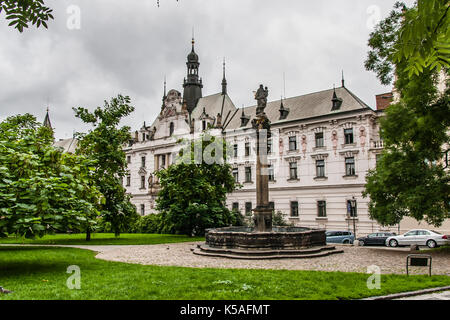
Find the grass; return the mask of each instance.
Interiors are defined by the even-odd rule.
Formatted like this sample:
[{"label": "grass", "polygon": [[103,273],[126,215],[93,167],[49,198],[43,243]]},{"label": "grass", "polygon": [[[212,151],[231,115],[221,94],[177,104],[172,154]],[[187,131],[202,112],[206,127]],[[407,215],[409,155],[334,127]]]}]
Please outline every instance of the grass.
[{"label": "grass", "polygon": [[0,237],[0,244],[47,244],[70,245],[148,245],[166,243],[172,243],[196,241],[204,241],[204,237],[192,237],[181,235],[149,234],[122,234],[116,238],[114,234],[106,233],[93,233],[91,236],[91,241],[87,242],[85,239],[85,234],[65,234],[47,235],[42,238],[34,239],[28,239],[16,237],[10,237],[2,239]]},{"label": "grass", "polygon": [[[0,247],[0,285],[15,292],[5,295],[0,295],[0,300],[20,300],[39,299],[48,300],[93,299],[108,300],[112,299],[157,300],[161,299],[174,300],[287,300],[325,300],[354,299],[441,286],[450,285],[450,276],[427,276],[381,275],[381,290],[369,290],[365,284],[369,275],[360,273],[305,271],[229,269],[214,269],[208,268],[200,269],[176,267],[148,266],[106,261],[95,259],[95,252],[73,248],[33,247]],[[71,290],[65,285],[69,275],[66,268],[71,265],[78,265],[81,271],[81,290]]]},{"label": "grass", "polygon": [[448,246],[443,246],[431,249],[421,250],[421,252],[426,253],[437,253],[450,254],[450,246],[446,245]]}]

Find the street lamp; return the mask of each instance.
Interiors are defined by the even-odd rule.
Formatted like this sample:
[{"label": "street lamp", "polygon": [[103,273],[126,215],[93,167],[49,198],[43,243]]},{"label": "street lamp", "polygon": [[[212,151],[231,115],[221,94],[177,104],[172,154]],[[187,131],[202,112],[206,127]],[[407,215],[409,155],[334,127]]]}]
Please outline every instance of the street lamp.
[{"label": "street lamp", "polygon": [[348,201],[348,205],[347,207],[349,218],[353,220],[353,231],[355,239],[356,239],[356,200],[354,196],[351,198],[353,199]]}]

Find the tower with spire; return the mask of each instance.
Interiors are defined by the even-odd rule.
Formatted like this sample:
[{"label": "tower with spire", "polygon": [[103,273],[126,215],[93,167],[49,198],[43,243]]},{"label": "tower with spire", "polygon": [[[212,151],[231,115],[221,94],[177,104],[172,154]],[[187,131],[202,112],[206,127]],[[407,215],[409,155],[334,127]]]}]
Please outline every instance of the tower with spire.
[{"label": "tower with spire", "polygon": [[222,95],[226,95],[227,93],[227,82],[225,72],[226,63],[225,65],[225,59],[224,57],[223,66],[223,72],[222,89]]},{"label": "tower with spire", "polygon": [[46,115],[44,119],[43,126],[49,128],[47,129],[53,130],[50,119],[49,114],[49,109],[47,106],[46,112],[47,110]]},{"label": "tower with spire", "polygon": [[202,98],[202,89],[203,87],[202,80],[199,76],[199,58],[194,49],[195,41],[192,37],[192,49],[191,53],[187,57],[187,76],[184,80],[183,89],[184,87],[183,99],[187,109],[190,114],[195,108],[199,99]]},{"label": "tower with spire", "polygon": [[164,92],[162,100],[162,109],[164,109],[165,105],[166,97],[167,99],[166,86],[166,75],[164,78]]}]

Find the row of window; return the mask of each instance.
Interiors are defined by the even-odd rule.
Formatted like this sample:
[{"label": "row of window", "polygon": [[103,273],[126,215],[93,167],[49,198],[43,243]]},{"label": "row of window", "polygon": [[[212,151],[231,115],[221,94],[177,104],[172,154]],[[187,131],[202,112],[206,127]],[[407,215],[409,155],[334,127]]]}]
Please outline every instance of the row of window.
[{"label": "row of window", "polygon": [[[145,168],[146,166],[146,158],[147,157],[143,156],[141,158],[141,167]],[[131,156],[128,155],[127,158],[127,164],[131,164]]]},{"label": "row of window", "polygon": [[[345,168],[346,176],[355,176],[356,174],[355,165],[355,161],[354,157],[350,157],[345,159]],[[325,178],[325,160],[316,160],[316,178]],[[289,180],[298,180],[298,162],[289,162]],[[252,183],[252,167],[245,167],[245,183]],[[274,167],[272,163],[268,168],[269,181],[275,181]],[[238,168],[234,168],[232,172],[236,182],[239,182],[239,172]]]},{"label": "row of window", "polygon": [[[347,212],[350,217],[357,218],[357,209],[356,200],[347,200]],[[326,205],[326,201],[317,201],[317,217],[322,218],[327,217]],[[290,217],[294,218],[299,217],[299,201],[290,201]],[[245,202],[245,216],[251,216],[253,208],[252,202]],[[239,203],[235,201],[232,205],[232,210],[239,211]],[[269,206],[275,211],[275,202],[269,202]]]},{"label": "row of window", "polygon": [[[344,129],[345,144],[354,144],[354,136],[353,129],[351,128],[349,129]],[[316,148],[320,148],[325,146],[324,143],[324,132],[320,132],[315,134],[315,144]],[[298,151],[297,137],[292,135],[289,139],[289,151]],[[244,150],[245,152],[245,157],[249,157],[251,154],[251,146],[249,142],[246,142]],[[273,144],[272,139],[268,139],[267,146],[267,152],[268,154],[272,153],[272,148]],[[238,144],[234,144],[233,149],[233,155],[236,159],[238,156]]]},{"label": "row of window", "polygon": [[[345,159],[346,172],[346,176],[355,176],[356,172],[355,167],[355,162],[354,157]],[[289,165],[289,180],[298,180],[298,162],[290,162]],[[316,160],[316,177],[319,178],[325,177],[325,160]],[[252,183],[252,167],[245,167],[245,179],[244,183]],[[274,169],[273,165],[269,165],[268,170],[268,175],[269,181],[275,181]],[[232,172],[234,178],[237,183],[239,183],[239,172],[238,168],[234,168]],[[146,177],[141,175],[141,189],[146,189]],[[131,176],[126,176],[126,186],[129,187],[131,186]],[[145,166],[145,157],[142,157],[142,165]]]}]

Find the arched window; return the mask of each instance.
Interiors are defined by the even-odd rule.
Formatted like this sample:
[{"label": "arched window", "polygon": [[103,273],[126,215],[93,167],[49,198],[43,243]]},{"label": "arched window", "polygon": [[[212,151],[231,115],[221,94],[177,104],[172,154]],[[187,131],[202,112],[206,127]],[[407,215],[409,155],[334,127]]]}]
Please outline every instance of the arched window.
[{"label": "arched window", "polygon": [[170,131],[170,137],[174,132],[174,124],[172,121],[170,124],[170,129],[169,127]]}]

